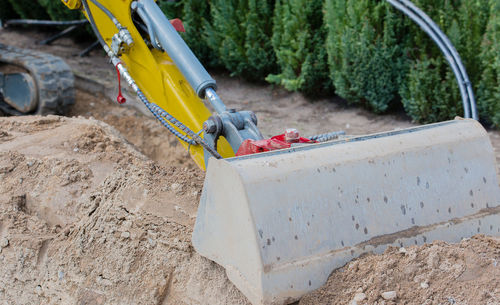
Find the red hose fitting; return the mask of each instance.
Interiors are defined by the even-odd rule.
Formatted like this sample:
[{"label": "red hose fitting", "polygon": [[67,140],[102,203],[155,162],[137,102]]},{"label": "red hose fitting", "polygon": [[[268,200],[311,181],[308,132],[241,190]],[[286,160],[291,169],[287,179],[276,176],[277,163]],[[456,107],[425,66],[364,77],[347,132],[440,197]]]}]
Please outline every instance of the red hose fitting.
[{"label": "red hose fitting", "polygon": [[126,102],[126,98],[122,95],[121,86],[121,77],[120,72],[118,66],[119,65],[121,65],[121,62],[120,62],[115,66],[116,72],[117,70],[118,84],[118,92],[117,101],[119,104],[123,104]]}]

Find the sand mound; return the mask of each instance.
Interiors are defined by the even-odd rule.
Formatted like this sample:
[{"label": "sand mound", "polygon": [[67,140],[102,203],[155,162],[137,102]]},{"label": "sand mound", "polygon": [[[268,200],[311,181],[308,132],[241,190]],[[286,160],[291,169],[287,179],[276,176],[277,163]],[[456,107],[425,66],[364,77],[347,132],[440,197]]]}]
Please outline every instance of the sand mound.
[{"label": "sand mound", "polygon": [[[245,297],[228,280],[223,269],[195,253],[191,244],[191,236],[204,175],[196,169],[184,167],[164,167],[142,154],[112,127],[93,118],[35,117],[0,118],[0,284],[0,300],[18,304],[248,304]],[[304,304],[500,304],[500,240],[488,237],[478,236],[455,245],[440,242],[406,249],[390,248],[382,255],[370,255],[356,260],[333,272],[325,287],[305,296],[299,303]],[[140,132],[134,126],[126,135],[136,135],[138,140]]]},{"label": "sand mound", "polygon": [[51,116],[43,117],[0,118],[0,125],[0,230],[0,299],[20,304],[246,304],[246,300],[229,281],[220,267],[194,253],[190,240],[203,178],[202,172],[188,168],[162,167],[147,158],[124,140],[114,128],[95,120]]},{"label": "sand mound", "polygon": [[168,166],[180,166],[195,169],[196,165],[191,159],[185,148],[179,142],[176,137],[169,132],[154,118],[146,116],[141,113],[136,109],[131,107],[121,106],[101,96],[96,96],[80,90],[77,90],[76,94],[77,100],[76,104],[71,108],[70,116],[77,116],[92,117],[100,121],[107,123],[117,129],[125,139],[150,159],[155,161],[161,165]]},{"label": "sand mound", "polygon": [[402,248],[388,248],[383,255],[372,255],[358,259],[333,272],[325,286],[301,299],[300,305],[321,304],[437,304],[481,304],[496,305],[500,304],[500,239],[482,236],[476,236],[456,244],[448,244],[444,242],[436,242],[418,247]]}]

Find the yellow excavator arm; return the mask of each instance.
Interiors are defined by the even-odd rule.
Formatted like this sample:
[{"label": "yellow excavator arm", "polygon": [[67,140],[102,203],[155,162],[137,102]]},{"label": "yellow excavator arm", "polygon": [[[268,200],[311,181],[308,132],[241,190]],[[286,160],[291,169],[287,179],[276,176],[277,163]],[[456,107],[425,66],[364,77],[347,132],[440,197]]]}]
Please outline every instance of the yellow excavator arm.
[{"label": "yellow excavator arm", "polygon": [[[107,9],[130,34],[134,43],[120,54],[116,54],[149,101],[154,103],[166,111],[193,131],[198,132],[202,129],[202,124],[210,117],[211,113],[166,52],[148,46],[132,19],[132,0],[99,0],[100,4]],[[109,48],[112,48],[113,38],[119,31],[114,23],[104,11],[91,1],[88,1],[88,6],[98,31]],[[199,145],[191,145],[181,140],[182,144],[186,147],[199,168],[205,169],[205,158],[203,148]],[[218,152],[224,157],[234,156],[234,152],[225,140],[221,139],[218,143]],[[83,11],[87,18],[89,17],[80,0],[63,0],[63,3],[71,9],[78,9]],[[184,134],[178,127],[173,127]]]}]

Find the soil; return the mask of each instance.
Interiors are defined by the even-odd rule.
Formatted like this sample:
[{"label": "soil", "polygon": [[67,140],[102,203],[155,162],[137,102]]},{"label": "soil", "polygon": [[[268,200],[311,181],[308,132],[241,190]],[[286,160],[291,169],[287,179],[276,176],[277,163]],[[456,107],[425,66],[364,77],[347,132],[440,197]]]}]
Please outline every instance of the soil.
[{"label": "soil", "polygon": [[[55,116],[35,117],[0,118],[0,273],[7,275],[0,278],[0,302],[25,304],[249,304],[245,298],[227,278],[223,269],[195,253],[190,241],[204,175],[194,164],[177,140],[152,118],[144,113],[130,101],[127,106],[119,106],[101,94],[77,90],[77,101],[68,118]],[[383,255],[373,255],[361,258],[334,272],[324,287],[304,297],[299,304],[353,304],[354,295],[364,293],[366,298],[357,304],[458,304],[500,304],[500,273],[496,263],[500,258],[500,245],[497,239],[479,236],[454,245],[438,242],[420,247],[404,249],[389,248]],[[256,111],[262,132],[268,136],[283,132],[284,127],[296,127],[304,136],[341,129],[352,135],[404,128],[415,125],[402,114],[377,116],[362,109],[351,107],[339,99],[308,100],[301,95],[266,85],[252,84],[218,73],[215,77],[219,86],[219,94],[229,107]],[[77,74],[104,84],[115,84],[115,73],[100,51],[93,51],[90,57],[81,58],[73,56],[85,46],[67,38],[56,41],[50,46],[40,46],[32,43],[47,37],[47,33],[23,29],[0,30],[0,42],[49,52],[64,57]],[[500,161],[500,132],[489,131],[499,165]],[[396,290],[396,299],[383,301],[381,293]]]},{"label": "soil", "polygon": [[246,298],[228,281],[222,268],[196,254],[193,250],[190,240],[204,175],[199,170],[179,167],[163,167],[146,157],[124,139],[117,130],[97,120],[51,116],[45,117],[6,117],[0,120],[1,139],[0,147],[0,274],[0,300],[22,304],[247,304]]},{"label": "soil", "polygon": [[[500,304],[500,239],[478,235],[470,239],[465,239],[458,244],[449,244],[439,241],[418,247],[414,246],[407,249],[394,247],[388,248],[383,255],[372,255],[354,260],[342,268],[334,271],[325,285],[321,288],[303,297],[299,305],[328,304],[421,304],[429,305],[440,304],[481,304],[496,305]],[[391,291],[395,292],[395,299],[385,300],[383,294]]]},{"label": "soil", "polygon": [[109,124],[115,127],[125,138],[129,142],[151,159],[157,161],[159,164],[167,166],[180,166],[192,169],[197,168],[187,152],[182,146],[178,140],[153,118],[146,116],[136,109],[132,107],[121,107],[108,99],[101,95],[95,95],[78,89],[76,93],[77,102],[70,111],[69,116],[81,116],[89,118],[91,117]]}]

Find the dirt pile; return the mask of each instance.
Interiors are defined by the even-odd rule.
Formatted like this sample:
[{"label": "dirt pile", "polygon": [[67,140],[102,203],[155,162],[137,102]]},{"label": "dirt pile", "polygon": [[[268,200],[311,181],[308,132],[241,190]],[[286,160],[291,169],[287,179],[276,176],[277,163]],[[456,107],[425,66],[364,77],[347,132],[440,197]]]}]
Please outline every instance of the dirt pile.
[{"label": "dirt pile", "polygon": [[157,162],[161,165],[170,166],[184,166],[192,169],[197,168],[190,156],[175,136],[174,136],[154,118],[146,116],[128,104],[121,106],[101,96],[97,96],[77,89],[76,97],[77,101],[68,116],[78,116],[91,117],[104,122],[116,128],[124,138],[149,158]]},{"label": "dirt pile", "polygon": [[[154,120],[126,107],[119,107],[102,98],[78,90],[77,102],[71,115],[91,118],[36,117],[0,118],[0,275],[0,300],[20,304],[248,304],[245,298],[227,278],[223,269],[195,253],[191,244],[191,235],[204,176],[194,165],[176,139]],[[427,304],[500,304],[500,242],[496,239],[479,236],[455,245],[437,242],[433,244],[405,249],[390,248],[382,255],[361,258],[334,272],[324,287],[304,297],[299,304]]]},{"label": "dirt pile", "polygon": [[[22,304],[248,304],[245,297],[228,280],[223,269],[195,253],[191,244],[191,235],[203,180],[203,172],[185,167],[164,167],[144,156],[112,127],[95,119],[48,117],[0,118],[0,275],[0,300]],[[482,236],[478,236],[455,245],[438,242],[420,247],[390,248],[382,255],[374,255],[361,258],[334,272],[324,287],[304,297],[299,304],[500,304],[500,240]],[[139,121],[141,117],[131,115],[131,119]]]},{"label": "dirt pile", "polygon": [[0,300],[22,304],[246,304],[246,300],[229,281],[220,267],[194,253],[190,240],[203,178],[203,174],[197,170],[176,167],[162,167],[150,160],[129,144],[113,127],[95,120],[50,116],[45,118],[37,117],[5,118],[0,119],[0,241]]},{"label": "dirt pile", "polygon": [[481,304],[496,305],[500,304],[500,239],[482,236],[476,236],[456,244],[448,244],[444,242],[435,242],[428,245],[406,248],[388,248],[383,255],[371,255],[353,261],[345,266],[333,272],[328,281],[322,288],[302,298],[299,305],[326,304],[423,304],[427,305],[436,304]]}]

